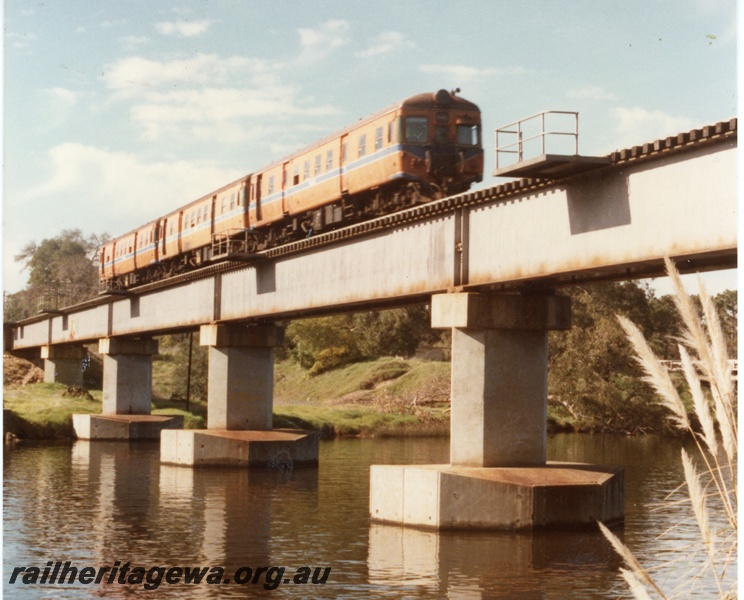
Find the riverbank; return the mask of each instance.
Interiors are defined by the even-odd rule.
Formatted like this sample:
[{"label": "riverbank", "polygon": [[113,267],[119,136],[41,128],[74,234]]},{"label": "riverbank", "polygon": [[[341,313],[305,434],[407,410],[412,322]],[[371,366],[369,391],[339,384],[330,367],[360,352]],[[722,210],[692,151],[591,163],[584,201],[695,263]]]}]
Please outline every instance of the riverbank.
[{"label": "riverbank", "polygon": [[[380,358],[350,365],[310,378],[304,370],[293,361],[278,362],[275,369],[274,410],[274,426],[318,430],[323,439],[345,437],[449,436],[450,363],[417,359]],[[12,382],[7,377],[4,389],[4,432],[19,439],[63,439],[72,437],[72,414],[101,414],[101,391],[76,389],[61,384]],[[176,414],[184,416],[185,428],[206,429],[207,405],[202,400],[192,399],[187,406],[184,400],[165,398],[169,388],[169,365],[154,362],[152,414]],[[572,430],[572,425],[551,415],[548,425],[550,431]]]}]

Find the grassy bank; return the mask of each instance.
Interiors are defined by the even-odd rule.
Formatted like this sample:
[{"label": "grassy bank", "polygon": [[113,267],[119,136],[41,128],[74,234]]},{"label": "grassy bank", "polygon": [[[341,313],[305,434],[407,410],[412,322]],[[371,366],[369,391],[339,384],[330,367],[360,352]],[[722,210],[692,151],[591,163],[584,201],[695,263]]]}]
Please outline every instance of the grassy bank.
[{"label": "grassy bank", "polygon": [[[350,436],[372,437],[377,436],[447,435],[449,431],[449,364],[416,360],[406,361],[385,358],[352,365],[311,378],[295,363],[288,361],[276,364],[274,426],[320,430],[323,438]],[[4,385],[5,431],[19,438],[42,439],[71,437],[72,414],[101,414],[101,390],[92,390],[80,396],[67,395],[68,387],[61,384],[31,383],[24,385]],[[186,428],[206,428],[207,404],[199,399],[191,399],[188,412],[184,400],[170,399],[173,375],[171,361],[155,361],[153,367],[153,414],[183,414]]]},{"label": "grassy bank", "polygon": [[[21,439],[56,439],[72,437],[72,414],[100,414],[102,410],[102,390],[85,390],[82,395],[68,393],[68,387],[62,384],[38,383],[20,386],[4,386],[4,432]],[[190,411],[185,411],[181,403],[156,400],[152,406],[152,414],[179,414],[184,416],[185,427],[202,428],[206,426],[206,406],[195,404]]]}]

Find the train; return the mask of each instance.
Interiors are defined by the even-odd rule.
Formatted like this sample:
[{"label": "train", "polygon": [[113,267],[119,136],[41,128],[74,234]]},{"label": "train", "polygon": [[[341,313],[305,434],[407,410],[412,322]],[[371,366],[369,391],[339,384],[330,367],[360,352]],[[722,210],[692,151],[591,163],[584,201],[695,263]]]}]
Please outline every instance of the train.
[{"label": "train", "polygon": [[254,256],[261,251],[324,232],[468,190],[475,183],[482,181],[484,162],[480,111],[477,105],[459,96],[460,89],[449,91],[442,89],[433,93],[423,93],[406,98],[259,170],[250,173],[103,245],[99,257],[99,276],[102,292],[127,288],[164,279],[236,256]]}]

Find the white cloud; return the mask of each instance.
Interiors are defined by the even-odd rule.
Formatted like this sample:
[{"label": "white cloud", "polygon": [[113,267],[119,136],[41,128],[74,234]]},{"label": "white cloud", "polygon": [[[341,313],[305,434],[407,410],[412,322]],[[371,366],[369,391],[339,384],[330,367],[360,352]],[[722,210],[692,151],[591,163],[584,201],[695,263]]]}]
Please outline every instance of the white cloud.
[{"label": "white cloud", "polygon": [[237,178],[242,173],[200,160],[152,161],[128,152],[115,152],[102,148],[75,143],[63,143],[52,148],[46,153],[49,163],[48,176],[43,175],[39,184],[19,194],[6,195],[4,199],[3,266],[3,287],[9,291],[16,291],[25,285],[27,275],[11,258],[28,242],[58,235],[61,229],[78,228],[87,233],[105,233],[119,235],[161,216]]},{"label": "white cloud", "polygon": [[258,126],[255,120],[275,116],[284,120],[295,115],[327,115],[338,111],[327,105],[317,105],[299,96],[298,90],[279,81],[272,67],[266,61],[237,56],[223,57],[212,54],[200,54],[189,58],[166,61],[158,61],[136,56],[126,58],[106,67],[104,76],[108,87],[115,92],[114,99],[127,103],[131,121],[142,126],[142,139],[156,140],[170,134],[180,138],[194,136],[201,140],[239,140],[241,135],[253,139]]},{"label": "white cloud", "polygon": [[658,110],[649,110],[639,107],[628,108],[624,107],[617,107],[612,109],[611,113],[615,121],[614,128],[615,132],[614,139],[618,149],[652,141],[692,129],[699,125],[691,118],[668,114]]},{"label": "white cloud", "polygon": [[165,61],[158,61],[136,56],[124,58],[104,68],[104,78],[108,87],[115,90],[129,90],[136,88],[181,84],[204,85],[224,82],[236,75],[263,71],[266,67],[265,61],[236,56],[224,58],[214,54],[198,54],[190,58]]},{"label": "white cloud", "polygon": [[405,38],[403,33],[396,31],[387,31],[379,34],[372,39],[367,49],[356,54],[359,57],[365,58],[404,49],[414,48],[416,44]]},{"label": "white cloud", "polygon": [[616,101],[617,99],[616,95],[599,86],[593,85],[586,85],[582,87],[574,90],[570,90],[566,95],[570,98],[580,98],[594,100],[601,100]]},{"label": "white cloud", "polygon": [[132,48],[139,47],[146,44],[150,43],[150,38],[143,36],[129,35],[121,38],[120,43],[126,48]]},{"label": "white cloud", "polygon": [[194,37],[202,35],[211,25],[212,21],[208,19],[202,19],[204,20],[192,21],[185,20],[172,22],[161,22],[154,24],[157,31],[163,35],[185,37]]},{"label": "white cloud", "polygon": [[5,37],[6,46],[17,49],[22,49],[26,48],[37,39],[35,34],[31,33],[22,33],[8,32]]},{"label": "white cloud", "polygon": [[114,234],[122,233],[127,229],[157,217],[232,180],[240,174],[200,161],[147,161],[132,153],[118,152],[77,143],[64,143],[50,149],[48,155],[51,165],[51,176],[16,199],[24,204],[38,203],[48,208],[43,215],[34,218],[43,229],[43,220],[50,220],[57,229],[72,226],[77,222],[83,230],[101,232],[106,230]]},{"label": "white cloud", "polygon": [[290,87],[276,85],[269,88],[201,88],[148,94],[146,98],[132,106],[130,113],[132,121],[142,125],[145,139],[155,140],[165,135],[194,135],[201,139],[238,140],[242,137],[253,138],[258,137],[252,130],[259,131],[260,123],[264,123],[272,117],[279,117],[284,121],[293,115],[331,115],[337,111],[329,106],[315,106],[303,107],[296,101],[297,91]]},{"label": "white cloud", "polygon": [[448,76],[458,81],[476,79],[474,78],[502,75],[518,75],[526,73],[526,69],[522,67],[505,67],[501,68],[491,67],[481,68],[464,65],[447,65],[427,64],[419,67],[420,72]]},{"label": "white cloud", "polygon": [[77,102],[79,94],[78,93],[68,89],[59,87],[54,87],[47,90],[45,92],[57,102],[67,106],[74,106]]},{"label": "white cloud", "polygon": [[300,41],[302,48],[301,61],[308,62],[319,60],[325,57],[337,48],[348,43],[347,33],[349,29],[349,25],[347,21],[343,20],[329,20],[316,29],[305,28],[301,28],[297,30],[300,36]]},{"label": "white cloud", "polygon": [[44,109],[38,113],[35,123],[35,130],[39,132],[47,132],[68,126],[71,119],[75,118],[82,103],[81,99],[85,98],[94,103],[93,96],[85,92],[75,91],[61,87],[55,87],[42,90]]}]

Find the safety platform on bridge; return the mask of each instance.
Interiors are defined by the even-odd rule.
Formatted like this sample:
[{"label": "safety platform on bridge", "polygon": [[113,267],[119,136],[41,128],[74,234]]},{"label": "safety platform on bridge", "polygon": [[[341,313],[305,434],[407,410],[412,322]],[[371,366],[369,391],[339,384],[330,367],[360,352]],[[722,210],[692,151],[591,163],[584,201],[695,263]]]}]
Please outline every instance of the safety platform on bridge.
[{"label": "safety platform on bridge", "polygon": [[492,174],[497,177],[510,177],[553,180],[578,175],[610,164],[610,156],[583,156],[578,154],[578,113],[569,111],[544,111],[496,129],[496,167]]}]

